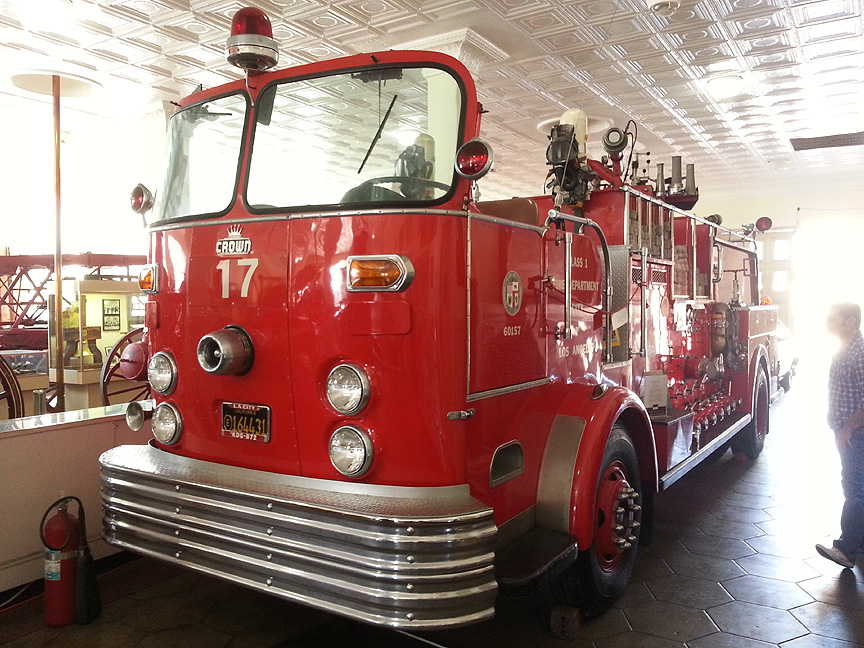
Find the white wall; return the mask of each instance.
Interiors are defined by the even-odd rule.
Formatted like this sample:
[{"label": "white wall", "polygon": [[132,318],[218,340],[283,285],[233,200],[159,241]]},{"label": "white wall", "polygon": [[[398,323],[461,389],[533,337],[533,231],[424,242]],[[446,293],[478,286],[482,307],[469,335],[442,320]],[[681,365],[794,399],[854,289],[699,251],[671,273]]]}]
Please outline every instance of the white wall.
[{"label": "white wall", "polygon": [[[96,408],[59,415],[32,417],[2,423],[0,434],[0,528],[0,592],[42,578],[44,574],[44,550],[40,541],[39,526],[42,515],[51,503],[64,496],[75,496],[81,499],[85,509],[89,543],[94,557],[99,558],[116,551],[101,540],[101,516],[99,468],[98,458],[105,451],[118,445],[147,443],[150,438],[149,423],[139,432],[129,431],[124,419],[125,406],[112,406],[112,416],[99,415],[107,408]],[[55,423],[59,418],[74,419],[71,423]],[[77,507],[73,502],[68,510],[77,516]],[[13,425],[21,429],[8,430]]]},{"label": "white wall", "polygon": [[864,179],[853,186],[843,185],[827,186],[814,185],[779,184],[771,186],[753,187],[744,186],[733,190],[713,189],[709,187],[700,187],[700,199],[693,211],[702,217],[717,213],[722,214],[725,226],[735,229],[743,223],[752,223],[761,216],[768,216],[773,220],[774,228],[785,228],[817,223],[824,220],[854,220],[860,223],[864,218]]}]

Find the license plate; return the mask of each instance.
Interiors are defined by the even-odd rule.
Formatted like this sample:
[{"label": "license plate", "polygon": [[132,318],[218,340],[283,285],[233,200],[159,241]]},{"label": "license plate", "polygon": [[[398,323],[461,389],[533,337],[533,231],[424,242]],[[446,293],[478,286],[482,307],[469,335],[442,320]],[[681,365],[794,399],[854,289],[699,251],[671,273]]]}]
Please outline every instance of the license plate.
[{"label": "license plate", "polygon": [[232,438],[264,443],[270,442],[270,410],[268,406],[243,403],[222,402],[222,435]]}]

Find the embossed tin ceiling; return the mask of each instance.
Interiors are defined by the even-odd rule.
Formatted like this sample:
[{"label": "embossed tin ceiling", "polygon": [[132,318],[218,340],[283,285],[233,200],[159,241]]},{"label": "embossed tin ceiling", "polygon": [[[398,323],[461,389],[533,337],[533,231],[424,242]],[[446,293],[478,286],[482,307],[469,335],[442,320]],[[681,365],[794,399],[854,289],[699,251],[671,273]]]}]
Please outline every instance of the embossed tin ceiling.
[{"label": "embossed tin ceiling", "polygon": [[[352,53],[396,48],[435,49],[457,56],[473,71],[485,109],[484,134],[496,151],[496,172],[487,189],[497,196],[537,193],[545,175],[544,154],[548,128],[566,108],[579,107],[589,114],[594,142],[607,125],[624,126],[631,117],[637,124],[644,160],[668,163],[670,155],[682,155],[686,163],[695,163],[701,193],[764,186],[802,187],[828,181],[860,184],[864,169],[864,146],[794,151],[789,140],[864,132],[864,44],[860,0],[685,0],[671,17],[649,11],[650,0],[331,0],[0,0],[0,107],[23,96],[8,77],[21,68],[59,68],[99,80],[113,97],[129,96],[143,114],[202,85],[207,87],[240,77],[224,60],[223,50],[233,14],[242,6],[253,4],[267,11],[281,46],[280,67]],[[711,96],[710,79],[739,76],[743,86],[730,99]],[[127,102],[100,100],[84,108],[102,114],[133,110]]]}]

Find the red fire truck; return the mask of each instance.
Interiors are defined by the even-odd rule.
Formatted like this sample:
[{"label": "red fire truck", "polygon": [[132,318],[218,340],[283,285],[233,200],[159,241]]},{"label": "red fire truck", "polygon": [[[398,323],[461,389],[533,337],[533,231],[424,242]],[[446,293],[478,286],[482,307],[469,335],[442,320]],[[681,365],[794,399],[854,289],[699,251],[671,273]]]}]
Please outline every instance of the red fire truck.
[{"label": "red fire truck", "polygon": [[630,575],[638,542],[648,540],[653,498],[705,458],[729,446],[755,459],[768,431],[769,403],[782,391],[775,337],[776,307],[760,305],[754,238],[685,212],[697,197],[692,170],[650,183],[628,162],[633,136],[616,128],[605,133],[603,160],[587,159],[583,116],[570,111],[554,129],[537,167],[548,170],[548,196],[479,201],[478,181],[492,165],[492,150],[478,135],[481,109],[470,73],[455,59],[433,52],[388,50],[273,71],[277,50],[266,15],[246,8],[236,15],[228,45],[229,59],[247,69],[246,78],[191,95],[169,120],[166,180],[156,195],[137,186],[132,206],[149,214],[150,258],[140,283],[147,294],[145,339],[123,352],[123,375],[150,381],[155,399],[130,405],[126,420],[136,430],[149,418],[154,438],[146,445],[116,447],[101,456],[105,538],[114,545],[366,622],[415,629],[457,626],[490,618],[498,595],[522,596],[548,586],[559,601],[598,615],[619,597]]}]

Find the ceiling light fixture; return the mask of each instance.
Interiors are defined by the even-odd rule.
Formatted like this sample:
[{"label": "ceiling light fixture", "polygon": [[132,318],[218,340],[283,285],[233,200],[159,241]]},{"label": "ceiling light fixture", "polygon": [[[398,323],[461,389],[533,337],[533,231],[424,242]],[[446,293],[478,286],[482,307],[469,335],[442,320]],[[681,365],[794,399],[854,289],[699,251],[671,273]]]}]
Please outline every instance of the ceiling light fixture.
[{"label": "ceiling light fixture", "polygon": [[736,96],[744,90],[745,84],[743,77],[736,75],[717,77],[706,80],[705,85],[708,93],[714,98],[720,100]]},{"label": "ceiling light fixture", "polygon": [[672,16],[680,7],[680,2],[672,0],[662,1],[664,0],[648,0],[647,4],[650,11],[658,16],[667,17]]},{"label": "ceiling light fixture", "polygon": [[101,84],[93,79],[63,71],[39,69],[40,70],[23,70],[11,75],[11,81],[18,88],[38,94],[51,96],[53,94],[52,85],[54,76],[60,77],[60,97],[83,97],[90,96],[95,88],[102,88]]}]

